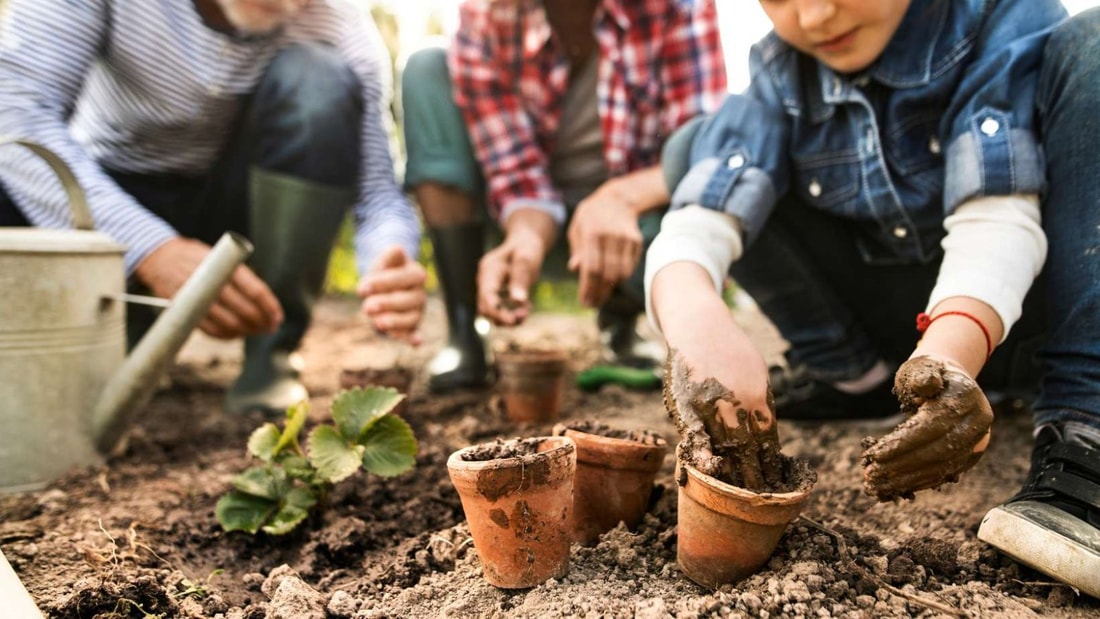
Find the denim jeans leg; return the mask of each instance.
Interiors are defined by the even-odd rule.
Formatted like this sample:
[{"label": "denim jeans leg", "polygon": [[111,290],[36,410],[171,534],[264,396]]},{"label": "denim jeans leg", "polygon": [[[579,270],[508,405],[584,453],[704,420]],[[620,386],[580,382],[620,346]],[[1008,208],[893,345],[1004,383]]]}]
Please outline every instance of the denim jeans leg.
[{"label": "denim jeans leg", "polygon": [[[805,365],[816,378],[833,381],[856,378],[875,364],[882,356],[819,265],[816,254],[794,230],[807,225],[822,243],[833,244],[841,233],[840,227],[831,217],[800,205],[792,198],[780,202],[757,239],[731,268],[730,275],[752,297],[790,345],[786,358],[793,365]],[[808,222],[805,217],[821,221]]]},{"label": "denim jeans leg", "polygon": [[207,178],[205,188],[193,205],[202,223],[201,240],[213,242],[229,229],[252,237],[252,224],[249,209],[249,170],[254,167],[331,187],[356,187],[361,169],[363,100],[360,80],[334,48],[314,43],[289,46],[275,55],[253,93],[246,101],[233,133]]},{"label": "denim jeans leg", "polygon": [[484,192],[484,183],[480,166],[475,156],[465,121],[452,96],[452,83],[445,49],[432,47],[420,50],[410,55],[402,71],[402,97],[403,125],[407,154],[405,185],[409,190],[423,183],[435,183],[455,188],[471,196],[480,197]]},{"label": "denim jeans leg", "polygon": [[1045,368],[1041,394],[1035,405],[1036,423],[1078,419],[1100,428],[1100,125],[1096,117],[1096,105],[1100,98],[1100,9],[1082,13],[1062,25],[1052,34],[1045,51],[1037,104],[1048,167],[1048,188],[1043,200],[1043,220],[1049,246],[1045,270],[1050,337],[1039,353]]},{"label": "denim jeans leg", "polygon": [[8,195],[4,186],[0,183],[0,227],[26,227],[30,225],[25,217]]}]

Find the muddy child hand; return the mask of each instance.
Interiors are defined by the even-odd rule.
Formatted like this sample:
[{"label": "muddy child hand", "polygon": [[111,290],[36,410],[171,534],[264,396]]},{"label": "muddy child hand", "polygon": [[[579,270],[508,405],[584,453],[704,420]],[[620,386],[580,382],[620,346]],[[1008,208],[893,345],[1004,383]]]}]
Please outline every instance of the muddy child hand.
[{"label": "muddy child hand", "polygon": [[879,439],[868,438],[863,441],[864,490],[881,501],[912,497],[915,492],[958,480],[959,476],[979,461],[988,444],[993,414],[987,399],[973,378],[954,365],[931,357],[922,356],[911,359],[901,366],[896,374],[894,392],[908,418],[888,435]]},{"label": "muddy child hand", "polygon": [[667,359],[664,395],[665,406],[681,435],[682,451],[687,462],[702,472],[737,486],[759,492],[777,487],[783,482],[777,426],[773,406],[765,411],[745,409],[732,393],[711,376],[699,383],[692,380],[690,368],[680,353],[672,350]]}]

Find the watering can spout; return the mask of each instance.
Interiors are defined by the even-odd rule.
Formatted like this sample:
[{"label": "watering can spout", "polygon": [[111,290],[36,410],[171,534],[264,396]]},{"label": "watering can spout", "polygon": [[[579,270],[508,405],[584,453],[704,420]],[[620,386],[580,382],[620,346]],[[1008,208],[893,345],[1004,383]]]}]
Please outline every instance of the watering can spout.
[{"label": "watering can spout", "polygon": [[92,428],[95,446],[102,453],[108,453],[114,448],[131,422],[138,409],[148,401],[160,379],[234,271],[252,253],[252,245],[243,237],[232,232],[224,234],[141,340],[134,348],[116,373],[107,383],[93,411]]}]

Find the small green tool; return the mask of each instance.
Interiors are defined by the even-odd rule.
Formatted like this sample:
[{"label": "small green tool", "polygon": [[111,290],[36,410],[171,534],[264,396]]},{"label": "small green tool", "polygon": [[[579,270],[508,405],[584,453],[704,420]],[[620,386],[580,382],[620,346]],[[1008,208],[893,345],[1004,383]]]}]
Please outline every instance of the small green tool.
[{"label": "small green tool", "polygon": [[659,370],[637,368],[620,365],[596,365],[577,373],[576,378],[576,386],[583,391],[595,391],[607,384],[617,384],[631,390],[648,391],[661,389],[662,381]]}]

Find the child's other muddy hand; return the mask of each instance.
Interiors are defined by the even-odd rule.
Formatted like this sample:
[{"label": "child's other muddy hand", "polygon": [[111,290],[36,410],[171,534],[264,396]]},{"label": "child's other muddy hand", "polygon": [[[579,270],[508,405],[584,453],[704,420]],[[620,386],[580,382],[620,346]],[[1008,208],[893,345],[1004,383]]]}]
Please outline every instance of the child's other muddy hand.
[{"label": "child's other muddy hand", "polygon": [[864,491],[882,501],[911,498],[916,491],[940,486],[944,483],[957,481],[960,475],[979,461],[988,444],[993,414],[987,399],[973,378],[949,361],[923,356],[912,358],[900,367],[896,375],[894,390],[902,410],[910,417],[882,439],[864,439]]}]

